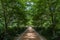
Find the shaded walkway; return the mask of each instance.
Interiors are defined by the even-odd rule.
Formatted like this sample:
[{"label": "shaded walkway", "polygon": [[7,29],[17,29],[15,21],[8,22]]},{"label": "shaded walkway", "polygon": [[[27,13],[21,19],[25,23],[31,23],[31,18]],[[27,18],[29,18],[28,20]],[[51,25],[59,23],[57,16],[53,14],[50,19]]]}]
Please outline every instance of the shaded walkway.
[{"label": "shaded walkway", "polygon": [[28,29],[20,36],[16,39],[14,40],[47,40],[45,38],[41,37],[40,36],[32,27],[28,27]]}]

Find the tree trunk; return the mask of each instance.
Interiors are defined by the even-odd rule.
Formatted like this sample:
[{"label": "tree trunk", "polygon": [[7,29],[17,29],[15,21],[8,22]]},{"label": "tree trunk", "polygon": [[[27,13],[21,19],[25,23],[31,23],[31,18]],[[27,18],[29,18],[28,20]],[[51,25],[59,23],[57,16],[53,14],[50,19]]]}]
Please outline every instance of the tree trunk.
[{"label": "tree trunk", "polygon": [[[5,24],[4,22],[5,30],[5,34],[4,32],[5,35],[4,40],[7,36],[7,26],[8,28],[7,21],[7,14],[6,3],[5,4],[4,0],[1,0],[2,7],[3,11],[4,20]],[[6,38],[6,40],[7,40],[7,39]]]}]

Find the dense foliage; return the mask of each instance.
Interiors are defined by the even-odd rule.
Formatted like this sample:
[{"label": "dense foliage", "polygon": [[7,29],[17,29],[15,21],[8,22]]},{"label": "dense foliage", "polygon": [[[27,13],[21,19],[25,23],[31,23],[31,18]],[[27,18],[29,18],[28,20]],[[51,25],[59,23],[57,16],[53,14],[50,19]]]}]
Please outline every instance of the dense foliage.
[{"label": "dense foliage", "polygon": [[26,26],[33,26],[34,29],[40,34],[47,38],[47,40],[60,40],[60,0],[0,0],[0,39],[3,40],[13,40],[16,35],[17,37],[17,35],[22,33],[22,31],[23,33],[26,28]]}]

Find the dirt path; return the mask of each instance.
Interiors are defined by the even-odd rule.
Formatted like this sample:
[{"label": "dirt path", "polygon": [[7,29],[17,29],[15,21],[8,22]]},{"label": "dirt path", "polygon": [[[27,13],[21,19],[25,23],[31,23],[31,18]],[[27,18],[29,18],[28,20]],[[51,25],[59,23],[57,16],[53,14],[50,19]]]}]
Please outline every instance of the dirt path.
[{"label": "dirt path", "polygon": [[41,38],[37,32],[31,27],[29,27],[20,37],[19,36],[17,40],[44,40],[42,39]]}]

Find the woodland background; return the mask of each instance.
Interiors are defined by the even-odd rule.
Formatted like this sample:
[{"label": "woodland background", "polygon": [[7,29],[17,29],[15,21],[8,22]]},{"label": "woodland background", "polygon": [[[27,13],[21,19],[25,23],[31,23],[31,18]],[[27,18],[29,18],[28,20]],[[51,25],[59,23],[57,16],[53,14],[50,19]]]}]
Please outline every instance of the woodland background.
[{"label": "woodland background", "polygon": [[27,27],[25,26],[33,26],[33,27],[39,34],[44,36],[44,37],[48,39],[46,40],[60,40],[60,0],[0,0],[0,40],[13,40],[13,38],[19,34],[23,33],[26,29]]}]

